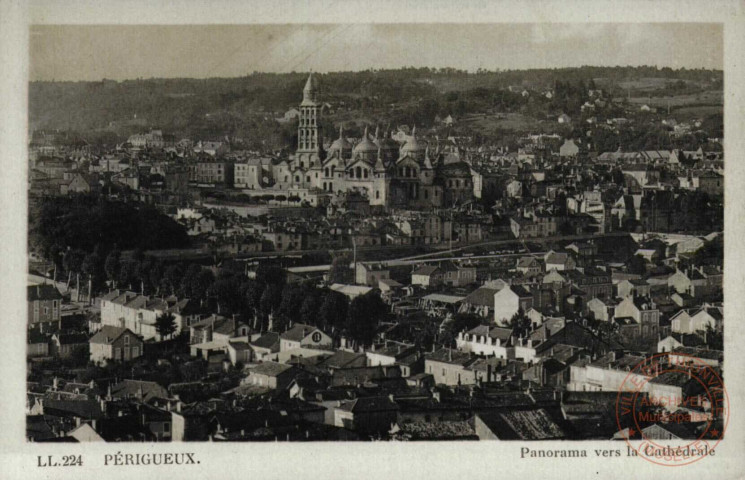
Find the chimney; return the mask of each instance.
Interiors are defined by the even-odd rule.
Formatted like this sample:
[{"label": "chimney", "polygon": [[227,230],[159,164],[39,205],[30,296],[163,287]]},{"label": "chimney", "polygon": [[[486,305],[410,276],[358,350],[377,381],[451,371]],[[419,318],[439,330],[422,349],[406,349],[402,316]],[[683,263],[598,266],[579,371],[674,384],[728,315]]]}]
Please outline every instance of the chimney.
[{"label": "chimney", "polygon": [[176,405],[176,409],[177,413],[181,413],[181,407],[182,409],[181,402],[179,401],[177,401]]}]

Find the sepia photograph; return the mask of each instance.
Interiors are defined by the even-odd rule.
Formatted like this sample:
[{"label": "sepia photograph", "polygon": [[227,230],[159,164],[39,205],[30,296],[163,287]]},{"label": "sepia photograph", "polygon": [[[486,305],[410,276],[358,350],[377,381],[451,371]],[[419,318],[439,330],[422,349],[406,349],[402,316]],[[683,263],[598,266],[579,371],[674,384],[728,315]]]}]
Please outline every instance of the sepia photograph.
[{"label": "sepia photograph", "polygon": [[[739,191],[724,187],[742,155],[742,138],[732,138],[732,124],[742,125],[742,106],[731,90],[735,81],[726,22],[682,15],[674,20],[569,20],[524,16],[517,21],[439,14],[439,21],[413,19],[408,4],[400,20],[382,21],[371,6],[354,19],[348,13],[270,20],[259,7],[255,20],[197,20],[186,14],[171,21],[76,21],[28,10],[20,131],[12,214],[21,220],[5,231],[4,274],[19,291],[19,304],[8,311],[26,347],[5,363],[18,371],[18,385],[2,389],[26,435],[15,440],[34,476],[119,468],[118,474],[189,469],[207,476],[224,462],[263,463],[254,474],[275,479],[284,454],[306,463],[315,457],[332,479],[354,471],[335,467],[361,457],[369,468],[393,455],[376,479],[401,476],[409,454],[417,466],[446,451],[485,462],[508,461],[523,478],[550,475],[552,464],[608,461],[637,479],[727,465],[721,478],[733,478],[731,445],[742,391],[731,343],[744,334],[737,320],[743,278],[732,250]],[[297,2],[302,13],[313,9],[314,2]],[[11,278],[5,274],[13,261],[21,267]]]},{"label": "sepia photograph", "polygon": [[[720,440],[726,416],[716,410],[724,390],[709,391],[696,377],[706,373],[722,377],[724,172],[722,30],[720,25],[477,25],[346,25],[262,26],[32,26],[30,33],[28,236],[27,436],[29,441],[255,441],[693,439]],[[488,58],[490,44],[475,39],[521,39],[507,58]],[[630,376],[646,383],[620,416],[619,394]],[[148,48],[156,39],[166,40],[156,52]],[[635,49],[652,39],[660,48]],[[430,48],[400,48],[425,42]],[[458,55],[470,43],[469,58]]]}]

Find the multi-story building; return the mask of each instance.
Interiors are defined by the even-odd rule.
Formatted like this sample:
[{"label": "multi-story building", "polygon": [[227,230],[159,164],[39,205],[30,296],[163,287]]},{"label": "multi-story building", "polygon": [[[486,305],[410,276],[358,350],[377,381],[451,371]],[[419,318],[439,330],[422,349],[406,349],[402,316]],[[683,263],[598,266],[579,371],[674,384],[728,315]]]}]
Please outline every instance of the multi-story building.
[{"label": "multi-story building", "polygon": [[197,184],[216,185],[232,187],[234,182],[234,166],[233,162],[218,160],[201,159],[189,166],[190,172],[189,180]]},{"label": "multi-story building", "polygon": [[61,313],[62,295],[54,285],[33,285],[27,287],[28,319],[28,328],[37,328],[42,331],[53,331],[59,328]]},{"label": "multi-story building", "polygon": [[100,363],[110,361],[127,361],[135,359],[142,356],[144,344],[140,337],[127,328],[123,328],[106,325],[89,340],[90,348],[90,359],[95,363]]},{"label": "multi-story building", "polygon": [[179,299],[174,296],[163,298],[152,297],[126,291],[114,290],[100,298],[101,325],[128,329],[132,332],[141,336],[146,340],[152,338],[161,339],[156,329],[156,318],[165,313],[173,314],[176,325],[175,335],[177,335],[199,317],[193,305],[186,299]]}]

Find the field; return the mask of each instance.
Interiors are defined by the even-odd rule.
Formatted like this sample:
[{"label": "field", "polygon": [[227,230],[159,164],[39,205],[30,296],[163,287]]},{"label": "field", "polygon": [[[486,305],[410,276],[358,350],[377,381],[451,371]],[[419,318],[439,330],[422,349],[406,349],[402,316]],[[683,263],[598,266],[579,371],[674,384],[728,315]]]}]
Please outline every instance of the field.
[{"label": "field", "polygon": [[463,118],[461,123],[467,124],[470,127],[480,131],[492,133],[497,129],[510,130],[518,132],[529,131],[537,132],[542,131],[555,131],[559,125],[555,122],[551,122],[544,120],[540,120],[518,113],[501,113],[497,114],[479,114],[469,115]]},{"label": "field", "polygon": [[[626,90],[631,89],[633,94],[635,90],[655,90],[665,88],[668,84],[679,81],[675,79],[655,77],[644,77],[639,79],[619,81],[617,84],[619,88]],[[690,85],[697,86],[701,86],[700,82],[682,80]]]},{"label": "field", "polygon": [[[696,94],[664,97],[633,96],[628,100],[632,104],[636,104],[641,105],[646,104],[652,107],[665,108],[669,105],[672,108],[676,107],[700,105],[714,106],[719,105],[723,105],[723,92],[719,90],[711,90]],[[623,98],[616,98],[615,101],[621,101]]]}]

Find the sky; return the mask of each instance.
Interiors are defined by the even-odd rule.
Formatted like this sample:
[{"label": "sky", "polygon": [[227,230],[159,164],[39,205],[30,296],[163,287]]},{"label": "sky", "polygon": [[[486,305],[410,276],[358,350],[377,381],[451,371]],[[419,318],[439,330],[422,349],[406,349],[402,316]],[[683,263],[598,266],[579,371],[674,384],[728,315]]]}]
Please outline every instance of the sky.
[{"label": "sky", "polygon": [[244,76],[253,72],[342,71],[407,67],[450,67],[474,71],[479,68],[494,70],[572,67],[586,65],[604,66],[651,65],[676,68],[723,68],[723,30],[721,24],[643,23],[439,24],[426,24],[240,25],[137,26],[33,25],[30,31],[30,80],[83,80],[190,77],[195,78]]}]

